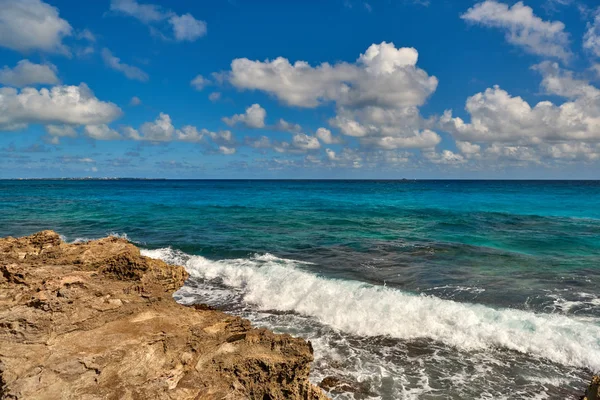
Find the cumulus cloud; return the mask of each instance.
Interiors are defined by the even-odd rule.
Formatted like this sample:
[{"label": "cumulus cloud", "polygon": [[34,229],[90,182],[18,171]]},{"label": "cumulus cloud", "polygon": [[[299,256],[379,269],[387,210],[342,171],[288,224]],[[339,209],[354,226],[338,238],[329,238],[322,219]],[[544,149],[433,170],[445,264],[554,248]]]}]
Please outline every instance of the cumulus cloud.
[{"label": "cumulus cloud", "polygon": [[186,125],[178,129],[173,124],[170,116],[165,113],[160,113],[156,120],[143,123],[138,130],[130,126],[126,126],[121,128],[124,137],[132,140],[154,142],[154,143],[171,142],[201,143],[209,152],[216,152],[227,155],[236,153],[236,141],[231,131],[225,130],[216,132],[205,129],[200,129],[191,125]]},{"label": "cumulus cloud", "polygon": [[59,80],[56,74],[57,68],[52,64],[35,64],[26,59],[19,61],[15,67],[11,69],[9,66],[5,66],[0,72],[0,84],[16,87],[21,87],[40,84],[47,84],[51,85],[59,83]]},{"label": "cumulus cloud", "polygon": [[294,135],[292,139],[292,144],[295,149],[304,150],[316,150],[321,147],[320,143],[316,137],[308,135],[301,133]]},{"label": "cumulus cloud", "polygon": [[322,127],[321,127],[319,128],[318,128],[315,135],[322,143],[327,144],[335,144],[342,143],[342,139],[333,135],[332,134],[330,130]]},{"label": "cumulus cloud", "polygon": [[335,161],[337,158],[336,152],[328,148],[324,151],[326,151],[326,155],[329,160],[331,161]]},{"label": "cumulus cloud", "polygon": [[176,136],[177,140],[185,142],[201,142],[207,134],[209,134],[208,130],[204,129],[199,131],[196,127],[189,125],[187,125],[176,131]]},{"label": "cumulus cloud", "polygon": [[155,142],[161,142],[168,141],[172,140],[175,129],[172,123],[171,119],[169,115],[165,113],[160,113],[158,118],[154,121],[150,122],[146,122],[140,126],[140,131],[141,135],[138,140],[145,140]]},{"label": "cumulus cloud", "polygon": [[596,12],[594,18],[592,22],[587,24],[587,29],[584,35],[583,40],[583,48],[585,49],[594,55],[600,58],[600,7]]},{"label": "cumulus cloud", "polygon": [[429,76],[422,70],[415,67],[419,55],[414,48],[397,48],[391,43],[382,42],[378,45],[372,45],[359,58],[355,64],[341,63],[332,65],[326,62],[314,68],[304,61],[298,61],[293,64],[281,56],[272,61],[252,61],[245,58],[233,60],[228,78],[233,85],[241,89],[254,89],[268,92],[289,105],[312,108],[326,102],[332,101],[341,106],[357,107],[366,104],[384,106],[404,106],[421,105],[437,86],[437,79]]},{"label": "cumulus cloud", "polygon": [[449,150],[444,150],[440,153],[433,151],[427,151],[423,152],[423,156],[429,161],[435,164],[451,165],[455,165],[465,163],[465,158],[461,155],[455,153]]},{"label": "cumulus cloud", "polygon": [[466,110],[470,116],[470,123],[458,117],[453,117],[451,111],[447,110],[440,120],[441,126],[457,139],[457,148],[467,158],[485,157],[512,161],[518,164],[525,163],[543,163],[545,159],[580,160],[596,160],[599,151],[598,144],[600,140],[600,90],[587,82],[574,77],[572,72],[563,70],[556,63],[544,62],[533,67],[542,75],[541,86],[545,93],[568,99],[559,105],[545,99],[532,106],[521,97],[514,96],[497,86],[476,94],[467,99]]},{"label": "cumulus cloud", "polygon": [[105,124],[101,124],[99,125],[89,125],[85,126],[84,131],[87,136],[93,139],[98,140],[118,140],[122,138],[120,134],[116,131],[110,128]]},{"label": "cumulus cloud", "polygon": [[[542,101],[533,106],[520,97],[512,96],[497,86],[467,98],[466,109],[471,118],[471,122],[467,123],[458,117],[452,117],[451,111],[446,111],[441,119],[444,128],[450,131],[457,139],[475,142],[501,142],[525,144],[535,144],[545,141],[578,140],[600,140],[600,98],[579,97],[572,101],[568,101],[558,106],[549,101]],[[576,90],[574,89],[562,88],[561,90]],[[560,79],[555,77],[551,79]]]},{"label": "cumulus cloud", "polygon": [[231,155],[236,153],[236,148],[232,147],[223,146],[219,146],[219,152],[222,154],[227,155]]},{"label": "cumulus cloud", "polygon": [[279,119],[277,123],[271,127],[272,130],[293,133],[299,133],[302,131],[302,127],[298,124],[294,123],[291,123],[283,119]]},{"label": "cumulus cloud", "polygon": [[240,123],[249,128],[264,128],[265,126],[266,110],[258,104],[253,104],[245,110],[245,114],[237,114],[230,117],[225,117],[221,119],[225,122],[229,126],[233,126]]},{"label": "cumulus cloud", "polygon": [[204,87],[210,83],[210,81],[205,78],[201,75],[197,75],[190,83],[192,87],[199,91],[203,89]]},{"label": "cumulus cloud", "polygon": [[245,144],[250,147],[258,149],[268,149],[273,147],[273,145],[268,137],[263,135],[257,138],[246,137],[245,140]]},{"label": "cumulus cloud", "polygon": [[468,158],[477,156],[480,154],[481,150],[481,146],[476,144],[471,143],[466,141],[456,141],[456,145],[458,149],[464,156]]},{"label": "cumulus cloud", "polygon": [[120,72],[124,74],[128,79],[137,80],[143,82],[148,81],[149,77],[144,71],[137,67],[122,63],[120,59],[112,54],[106,47],[102,51],[102,57],[106,65],[110,68]]},{"label": "cumulus cloud", "polygon": [[217,144],[222,145],[231,145],[235,143],[235,140],[233,135],[231,131],[227,130],[221,130],[223,131],[215,132],[209,132],[209,135],[213,141]]},{"label": "cumulus cloud", "polygon": [[0,46],[26,53],[33,51],[41,51],[51,53],[70,54],[69,49],[62,42],[64,38],[72,34],[72,26],[65,20],[60,18],[58,9],[40,0],[0,0]]},{"label": "cumulus cloud", "polygon": [[69,125],[46,125],[45,129],[49,136],[49,142],[53,144],[59,144],[60,138],[67,137],[73,138],[77,137],[77,131],[73,126]]},{"label": "cumulus cloud", "polygon": [[108,123],[123,115],[121,109],[112,103],[99,100],[87,86],[83,83],[78,86],[55,86],[50,89],[44,89],[25,88],[21,90],[10,88],[0,88],[0,129],[12,129],[23,128],[30,124],[43,124],[92,125]]},{"label": "cumulus cloud", "polygon": [[[153,4],[145,4],[139,3],[135,0],[111,0],[110,10],[116,13],[132,17],[151,27],[151,31],[159,32],[158,29],[168,24],[173,32],[173,38],[177,41],[194,41],[206,34],[207,30],[207,25],[205,21],[198,20],[188,13],[182,15],[178,15],[172,11]],[[163,38],[165,35],[159,34]]]},{"label": "cumulus cloud", "polygon": [[314,67],[303,61],[291,62],[283,57],[264,61],[254,61],[244,58],[232,60],[230,71],[223,75],[233,86],[243,90],[261,90],[274,96],[287,105],[308,108],[313,108],[332,102],[335,106],[337,115],[329,120],[331,126],[338,129],[345,135],[359,137],[373,137],[369,142],[373,145],[384,144],[393,142],[410,144],[419,143],[430,146],[432,140],[422,141],[423,120],[418,109],[437,88],[437,79],[416,66],[419,54],[415,48],[396,48],[393,43],[383,43],[371,45],[354,63],[339,62],[335,64],[323,63]]},{"label": "cumulus cloud", "polygon": [[195,19],[191,14],[188,13],[180,16],[175,15],[169,18],[169,23],[172,25],[176,41],[194,41],[206,34],[207,30],[207,26],[206,22]]},{"label": "cumulus cloud", "polygon": [[564,60],[569,59],[572,55],[569,49],[569,36],[565,29],[565,25],[559,21],[545,21],[535,15],[531,7],[526,6],[521,2],[517,2],[512,6],[492,0],[487,0],[476,4],[460,17],[469,22],[479,24],[483,26],[504,29],[507,42],[523,48],[527,52],[538,55],[554,57]]},{"label": "cumulus cloud", "polygon": [[52,136],[63,137],[71,137],[73,138],[77,136],[77,133],[74,127],[69,125],[46,125],[45,128],[48,134]]},{"label": "cumulus cloud", "polygon": [[134,107],[139,105],[143,103],[142,102],[140,98],[136,96],[133,96],[129,102],[130,106],[134,106]]},{"label": "cumulus cloud", "polygon": [[163,20],[168,17],[168,12],[164,10],[159,5],[145,4],[140,4],[134,0],[112,0],[110,6],[110,10],[116,12],[124,14],[135,18],[146,24]]},{"label": "cumulus cloud", "polygon": [[406,137],[398,137],[390,136],[361,138],[360,140],[364,145],[376,147],[389,150],[401,148],[431,148],[436,146],[441,140],[440,136],[436,133],[430,130],[425,130],[421,131],[415,131],[414,135]]}]

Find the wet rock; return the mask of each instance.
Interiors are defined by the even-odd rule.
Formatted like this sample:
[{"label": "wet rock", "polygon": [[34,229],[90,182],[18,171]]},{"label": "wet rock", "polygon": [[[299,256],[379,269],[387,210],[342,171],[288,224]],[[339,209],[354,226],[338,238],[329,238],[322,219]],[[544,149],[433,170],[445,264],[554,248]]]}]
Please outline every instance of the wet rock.
[{"label": "wet rock", "polygon": [[336,394],[341,393],[352,393],[357,400],[363,399],[367,399],[370,397],[377,397],[377,394],[372,392],[368,384],[367,383],[353,382],[332,376],[328,376],[322,380],[319,386],[326,391]]},{"label": "wet rock", "polygon": [[311,347],[304,340],[253,328],[248,321],[203,306],[183,307],[173,300],[172,293],[182,286],[187,276],[185,269],[141,256],[138,248],[125,240],[113,237],[77,244],[65,244],[53,231],[45,231],[28,237],[0,239],[0,397],[10,399],[289,399],[316,400],[326,399],[322,391],[308,382],[310,364],[313,359]]},{"label": "wet rock", "polygon": [[594,376],[583,397],[581,397],[581,400],[600,400],[600,375],[595,375],[597,376]]}]

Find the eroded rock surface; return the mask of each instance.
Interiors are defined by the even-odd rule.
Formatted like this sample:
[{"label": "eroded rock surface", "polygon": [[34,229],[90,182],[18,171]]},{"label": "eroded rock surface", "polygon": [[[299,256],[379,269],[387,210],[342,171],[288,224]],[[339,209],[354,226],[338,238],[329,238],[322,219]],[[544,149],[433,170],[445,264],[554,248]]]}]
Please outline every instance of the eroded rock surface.
[{"label": "eroded rock surface", "polygon": [[45,231],[28,237],[0,239],[0,370],[1,398],[11,399],[326,399],[322,391],[308,382],[309,367],[313,358],[310,344],[301,339],[252,328],[248,321],[205,307],[184,307],[172,300],[172,293],[184,284],[187,274],[184,269],[141,256],[138,248],[125,240],[112,237],[80,244],[67,244],[53,231]]},{"label": "eroded rock surface", "polygon": [[590,384],[587,389],[585,395],[580,399],[585,400],[600,400],[600,375],[595,375],[592,379]]}]

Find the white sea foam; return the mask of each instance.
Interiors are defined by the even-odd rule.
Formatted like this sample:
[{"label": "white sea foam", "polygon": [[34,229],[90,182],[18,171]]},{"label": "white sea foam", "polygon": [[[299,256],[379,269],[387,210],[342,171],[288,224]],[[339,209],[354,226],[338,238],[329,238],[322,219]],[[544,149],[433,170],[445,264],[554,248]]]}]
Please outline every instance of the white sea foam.
[{"label": "white sea foam", "polygon": [[86,243],[93,240],[99,239],[106,236],[114,237],[124,239],[132,243],[144,246],[145,242],[137,241],[133,240],[125,233],[110,232],[103,236],[96,238],[78,237],[71,241],[69,241],[67,237],[63,235],[59,235],[62,241],[71,244]]},{"label": "white sea foam", "polygon": [[504,348],[548,359],[561,364],[600,370],[600,321],[596,319],[583,320],[558,314],[539,314],[513,309],[498,309],[476,304],[461,303],[429,296],[411,294],[387,287],[371,285],[359,282],[324,278],[296,267],[298,262],[279,258],[269,255],[245,259],[232,259],[213,261],[200,256],[191,256],[169,249],[145,250],[141,254],[184,266],[193,277],[217,281],[240,292],[243,301],[264,310],[292,311],[311,317],[338,330],[362,336],[378,336],[383,335],[406,340],[427,338],[464,350],[479,350],[489,348]]}]

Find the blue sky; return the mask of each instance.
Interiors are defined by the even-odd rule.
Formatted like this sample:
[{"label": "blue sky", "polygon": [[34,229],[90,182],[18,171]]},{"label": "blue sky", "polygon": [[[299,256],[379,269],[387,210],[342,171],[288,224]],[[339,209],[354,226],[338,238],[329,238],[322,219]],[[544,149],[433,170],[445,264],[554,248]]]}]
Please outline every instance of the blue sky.
[{"label": "blue sky", "polygon": [[88,2],[68,0],[0,0],[0,178],[36,177],[291,178],[532,178],[587,179],[600,178],[600,8],[590,0],[531,0],[527,2],[410,0],[353,1],[175,1],[99,0]]}]

